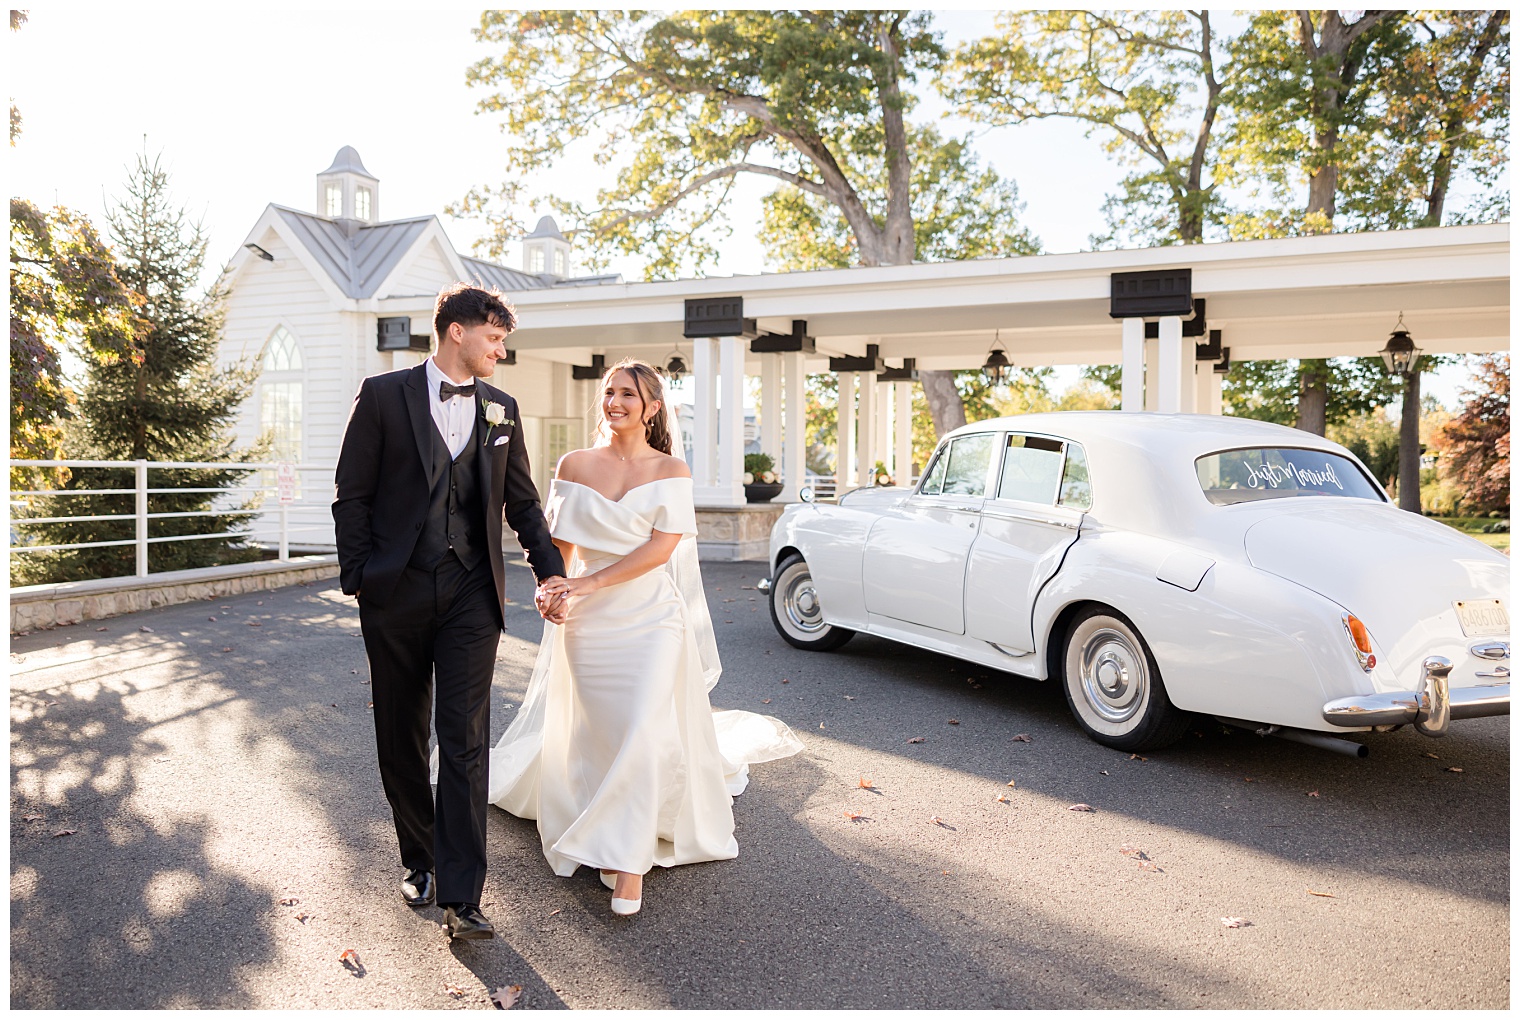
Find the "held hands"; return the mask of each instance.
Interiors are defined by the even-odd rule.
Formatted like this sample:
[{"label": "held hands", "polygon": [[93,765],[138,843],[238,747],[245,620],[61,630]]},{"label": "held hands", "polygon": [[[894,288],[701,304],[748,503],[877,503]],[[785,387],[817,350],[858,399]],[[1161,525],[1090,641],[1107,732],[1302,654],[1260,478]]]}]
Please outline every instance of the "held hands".
[{"label": "held hands", "polygon": [[553,623],[562,623],[567,615],[569,598],[589,594],[599,589],[601,585],[594,574],[573,578],[558,576],[549,578],[540,584],[535,595],[535,603],[543,617]]}]

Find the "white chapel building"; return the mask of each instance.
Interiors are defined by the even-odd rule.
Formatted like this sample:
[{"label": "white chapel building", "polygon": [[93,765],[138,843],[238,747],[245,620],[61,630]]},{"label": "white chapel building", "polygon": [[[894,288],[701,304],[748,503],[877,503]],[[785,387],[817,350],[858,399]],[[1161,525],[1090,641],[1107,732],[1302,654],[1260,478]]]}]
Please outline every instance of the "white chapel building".
[{"label": "white chapel building", "polygon": [[[274,461],[329,466],[335,463],[352,400],[363,377],[420,363],[429,353],[433,302],[440,289],[459,280],[501,290],[510,298],[526,292],[622,283],[620,275],[569,278],[571,245],[548,216],[523,241],[522,271],[457,253],[436,215],[382,219],[380,181],[366,169],[354,148],[344,145],[328,168],[316,176],[315,213],[269,204],[229,266],[223,284],[228,293],[221,356],[224,362],[257,360],[261,371],[252,397],[243,406],[237,427],[239,445],[250,444],[267,431],[275,437]],[[572,361],[591,359],[576,349],[554,351],[557,361],[517,351],[497,367],[493,382],[519,400],[530,457],[541,493],[560,454],[585,445],[586,413],[593,398],[591,381],[575,378]]]}]

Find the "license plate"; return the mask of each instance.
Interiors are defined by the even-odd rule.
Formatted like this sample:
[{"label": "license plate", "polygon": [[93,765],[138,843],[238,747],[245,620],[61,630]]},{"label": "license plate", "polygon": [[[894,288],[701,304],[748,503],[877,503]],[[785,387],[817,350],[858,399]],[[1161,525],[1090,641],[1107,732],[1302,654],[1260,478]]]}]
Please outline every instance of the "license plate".
[{"label": "license plate", "polygon": [[1454,605],[1461,627],[1466,637],[1508,635],[1510,631],[1509,618],[1502,600],[1496,599],[1455,601]]}]

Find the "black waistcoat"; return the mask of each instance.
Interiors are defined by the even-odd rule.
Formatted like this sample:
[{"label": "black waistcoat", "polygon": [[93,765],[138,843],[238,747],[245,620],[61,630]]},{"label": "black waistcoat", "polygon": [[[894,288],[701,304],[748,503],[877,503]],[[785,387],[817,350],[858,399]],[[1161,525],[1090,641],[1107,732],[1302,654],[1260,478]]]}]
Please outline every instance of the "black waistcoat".
[{"label": "black waistcoat", "polygon": [[473,568],[487,552],[485,524],[477,471],[479,452],[478,436],[473,435],[456,459],[450,460],[446,445],[433,427],[432,446],[433,464],[430,472],[436,479],[430,494],[428,512],[409,565],[433,570],[451,548],[466,568]]}]

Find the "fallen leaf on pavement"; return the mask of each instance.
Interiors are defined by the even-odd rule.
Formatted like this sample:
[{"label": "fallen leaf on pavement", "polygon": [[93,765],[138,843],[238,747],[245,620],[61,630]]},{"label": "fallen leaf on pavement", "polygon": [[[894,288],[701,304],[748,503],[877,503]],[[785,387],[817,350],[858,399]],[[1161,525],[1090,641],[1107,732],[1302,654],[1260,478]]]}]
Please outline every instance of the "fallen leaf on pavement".
[{"label": "fallen leaf on pavement", "polygon": [[1306,889],[1306,892],[1310,895],[1328,898],[1335,898],[1335,895],[1331,893],[1317,891],[1310,889]]},{"label": "fallen leaf on pavement", "polygon": [[1101,770],[1100,769],[1099,774],[1104,775],[1109,775],[1108,771],[1106,770]]},{"label": "fallen leaf on pavement", "polygon": [[1031,742],[1031,737],[1027,734],[1020,733],[1022,734],[1017,734],[1010,739],[1015,742]]},{"label": "fallen leaf on pavement", "polygon": [[261,622],[257,621],[248,621],[247,625],[251,627],[260,627],[262,626]]},{"label": "fallen leaf on pavement", "polygon": [[340,955],[340,963],[356,977],[362,977],[366,975],[366,970],[355,951],[351,949],[347,949]]},{"label": "fallen leaf on pavement", "polygon": [[211,622],[217,622],[218,618],[214,616],[209,616],[208,619]]},{"label": "fallen leaf on pavement", "polygon": [[1433,759],[1440,760],[1440,756],[1430,752],[1425,752],[1424,757]]},{"label": "fallen leaf on pavement", "polygon": [[556,915],[562,912],[562,908],[550,912],[547,916],[551,917]]},{"label": "fallen leaf on pavement", "polygon": [[152,628],[146,625],[139,626],[139,631],[145,633],[152,633],[154,632]]},{"label": "fallen leaf on pavement", "polygon": [[789,679],[783,678],[780,682],[783,684],[787,684],[789,683]]},{"label": "fallen leaf on pavement", "polygon": [[1139,870],[1157,873],[1162,873],[1162,869],[1153,862],[1147,860],[1137,862]]},{"label": "fallen leaf on pavement", "polygon": [[1007,804],[1011,803],[1011,798],[1005,794],[999,794],[996,799],[998,803]]},{"label": "fallen leaf on pavement", "polygon": [[1129,756],[1129,760],[1138,760],[1143,762],[1149,760],[1144,757],[1137,754],[1132,754]]},{"label": "fallen leaf on pavement", "polygon": [[843,700],[855,700],[855,696],[845,695]]},{"label": "fallen leaf on pavement", "polygon": [[229,646],[230,647],[225,647],[221,650],[225,653],[229,653],[233,651],[233,648]]},{"label": "fallen leaf on pavement", "polygon": [[1083,803],[1078,803],[1068,807],[1068,811],[1095,813],[1095,809],[1090,805]]},{"label": "fallen leaf on pavement", "polygon": [[1141,849],[1128,845],[1123,845],[1119,848],[1119,852],[1124,855],[1140,861],[1146,861],[1150,860],[1147,854]]},{"label": "fallen leaf on pavement", "polygon": [[948,720],[948,725],[960,725],[960,720],[952,718]]},{"label": "fallen leaf on pavement", "polygon": [[768,698],[764,698],[760,700],[763,704],[767,704],[771,703],[772,699]]},{"label": "fallen leaf on pavement", "polygon": [[1016,779],[1010,779],[1006,785],[1011,788],[1016,787]]},{"label": "fallen leaf on pavement", "polygon": [[1239,917],[1225,917],[1220,919],[1224,926],[1230,928],[1240,928],[1248,926],[1252,926],[1253,923],[1247,919]]},{"label": "fallen leaf on pavement", "polygon": [[825,724],[821,721],[820,724],[819,728],[821,729],[825,729]]},{"label": "fallen leaf on pavement", "polygon": [[78,830],[70,829],[62,829],[53,833],[54,838],[72,835],[76,833]]},{"label": "fallen leaf on pavement", "polygon": [[[303,924],[314,915],[304,911],[303,911],[295,915],[295,919],[299,922]],[[345,956],[352,954],[353,950],[345,951]]]},{"label": "fallen leaf on pavement", "polygon": [[278,901],[281,906],[292,906],[296,905],[300,902],[298,898],[294,897],[284,897]]},{"label": "fallen leaf on pavement", "polygon": [[874,785],[873,781],[862,776],[861,776],[858,784],[860,789],[873,789]]},{"label": "fallen leaf on pavement", "polygon": [[1464,769],[1460,767],[1447,767],[1445,771],[1456,773],[1463,773]]},{"label": "fallen leaf on pavement", "polygon": [[843,815],[853,822],[859,822],[864,821],[868,822],[873,820],[866,816],[863,813],[846,810]]},{"label": "fallen leaf on pavement", "polygon": [[465,991],[454,984],[446,984],[444,991],[450,996],[456,999],[464,997]]},{"label": "fallen leaf on pavement", "polygon": [[943,828],[953,831],[958,831],[955,827],[947,823],[937,816],[933,816],[929,820],[930,823]]},{"label": "fallen leaf on pavement", "polygon": [[520,998],[522,991],[522,985],[511,985],[499,988],[490,993],[490,998],[496,1009],[510,1009]]},{"label": "fallen leaf on pavement", "polygon": [[1313,791],[1309,791],[1306,795],[1310,797],[1316,798],[1320,797],[1319,791],[1315,790]]},{"label": "fallen leaf on pavement", "polygon": [[94,629],[97,632],[104,632],[109,629],[105,627],[98,627]]},{"label": "fallen leaf on pavement", "polygon": [[29,822],[42,820],[44,816],[39,814],[31,814],[29,815],[23,816],[23,821]]},{"label": "fallen leaf on pavement", "polygon": [[914,737],[906,739],[906,743],[912,744],[916,744],[923,743],[926,738],[919,736],[918,737]]}]

